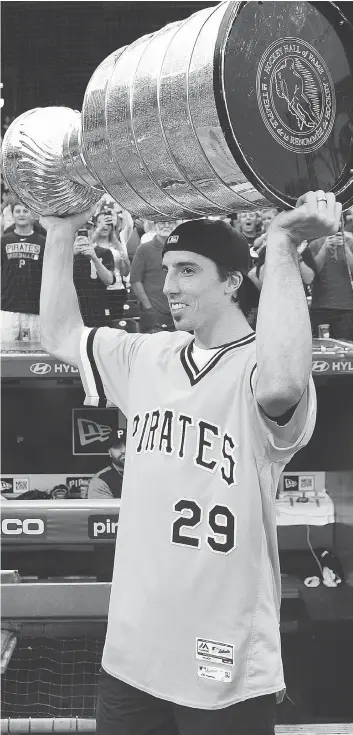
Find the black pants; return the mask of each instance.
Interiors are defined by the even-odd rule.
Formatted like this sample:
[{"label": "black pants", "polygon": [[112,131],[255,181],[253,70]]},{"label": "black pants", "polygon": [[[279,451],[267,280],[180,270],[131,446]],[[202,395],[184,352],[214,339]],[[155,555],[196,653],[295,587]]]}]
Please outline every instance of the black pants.
[{"label": "black pants", "polygon": [[99,678],[98,699],[96,717],[96,735],[274,735],[276,716],[276,695],[272,694],[244,701],[222,709],[212,710],[197,709],[174,704],[141,691],[113,677],[101,670]]},{"label": "black pants", "polygon": [[107,290],[105,295],[107,303],[110,313],[110,319],[120,319],[124,318],[125,314],[123,307],[127,300],[128,295],[126,289],[114,290]]}]

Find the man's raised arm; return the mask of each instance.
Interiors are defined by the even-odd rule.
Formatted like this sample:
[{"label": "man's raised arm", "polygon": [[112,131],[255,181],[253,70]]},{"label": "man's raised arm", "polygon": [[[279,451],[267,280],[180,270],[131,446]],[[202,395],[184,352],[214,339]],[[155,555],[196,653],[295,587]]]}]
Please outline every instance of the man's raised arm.
[{"label": "man's raised arm", "polygon": [[41,224],[47,230],[47,234],[43,265],[40,304],[41,339],[43,348],[50,354],[61,360],[74,366],[78,366],[79,345],[84,326],[80,311],[77,295],[73,280],[73,245],[76,231],[85,224],[97,207],[93,207],[85,213],[64,218],[50,217],[41,217]]},{"label": "man's raised arm", "polygon": [[271,417],[280,417],[298,403],[307,387],[312,367],[312,338],[308,307],[298,263],[297,247],[302,241],[325,237],[338,231],[342,206],[337,203],[333,194],[318,191],[308,193],[299,199],[295,209],[281,213],[273,220],[269,228],[263,281],[258,312],[256,332],[257,362],[257,372],[256,399],[267,415]]}]

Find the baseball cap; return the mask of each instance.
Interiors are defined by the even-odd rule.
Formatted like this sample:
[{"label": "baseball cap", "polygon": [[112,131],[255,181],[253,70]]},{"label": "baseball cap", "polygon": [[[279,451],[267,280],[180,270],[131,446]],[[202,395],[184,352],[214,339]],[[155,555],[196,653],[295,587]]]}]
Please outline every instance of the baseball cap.
[{"label": "baseball cap", "polygon": [[227,223],[221,220],[212,220],[204,218],[184,222],[176,227],[166,240],[163,250],[163,257],[166,252],[175,251],[188,251],[196,253],[208,258],[217,264],[242,273],[243,277],[243,282],[239,290],[247,291],[247,300],[251,308],[257,308],[259,301],[259,290],[247,275],[251,265],[249,246],[246,238]]},{"label": "baseball cap", "polygon": [[114,447],[119,447],[126,443],[126,434],[125,430],[122,429],[118,430],[112,430],[107,441],[107,447],[108,449]]}]

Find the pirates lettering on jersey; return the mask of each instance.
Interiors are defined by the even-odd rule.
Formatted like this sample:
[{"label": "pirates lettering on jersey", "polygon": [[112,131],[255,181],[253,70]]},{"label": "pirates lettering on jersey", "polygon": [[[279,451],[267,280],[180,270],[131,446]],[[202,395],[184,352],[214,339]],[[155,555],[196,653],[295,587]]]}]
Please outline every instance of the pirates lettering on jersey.
[{"label": "pirates lettering on jersey", "polygon": [[19,258],[28,258],[34,260],[38,260],[40,255],[41,249],[41,245],[20,241],[22,242],[10,243],[6,244],[5,248],[8,259]]},{"label": "pirates lettering on jersey", "polygon": [[234,455],[239,446],[235,440],[227,431],[223,432],[220,426],[202,419],[196,421],[189,415],[181,413],[177,416],[173,410],[157,408],[142,415],[136,414],[133,419],[133,436],[136,454],[158,452],[170,456],[175,453],[180,460],[191,459],[196,467],[213,474],[218,471],[222,480],[230,487],[237,484],[236,476],[237,460]]}]

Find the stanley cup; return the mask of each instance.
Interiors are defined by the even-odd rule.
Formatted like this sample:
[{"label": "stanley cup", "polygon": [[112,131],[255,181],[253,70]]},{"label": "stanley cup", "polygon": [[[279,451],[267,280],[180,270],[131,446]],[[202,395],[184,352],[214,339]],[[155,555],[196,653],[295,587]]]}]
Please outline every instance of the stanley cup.
[{"label": "stanley cup", "polygon": [[65,216],[85,210],[107,191],[125,209],[139,217],[155,220],[217,216],[272,205],[282,208],[294,206],[298,197],[309,189],[333,191],[346,208],[353,203],[352,155],[353,119],[353,29],[340,10],[331,2],[225,2],[199,11],[186,20],[173,23],[114,52],[99,65],[88,84],[81,113],[64,107],[38,108],[19,116],[8,129],[3,142],[3,171],[10,189],[36,214]]}]

